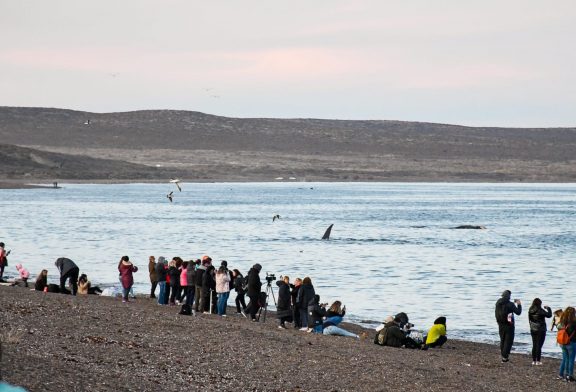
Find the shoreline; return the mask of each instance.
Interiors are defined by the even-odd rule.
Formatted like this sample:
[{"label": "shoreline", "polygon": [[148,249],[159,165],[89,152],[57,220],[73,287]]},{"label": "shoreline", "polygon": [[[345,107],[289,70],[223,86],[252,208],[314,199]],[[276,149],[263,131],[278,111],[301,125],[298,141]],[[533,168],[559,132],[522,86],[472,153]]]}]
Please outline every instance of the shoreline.
[{"label": "shoreline", "polygon": [[[367,340],[311,334],[292,329],[279,330],[273,312],[268,312],[266,323],[252,323],[243,317],[235,315],[229,306],[226,319],[215,315],[178,316],[179,307],[159,306],[151,299],[141,297],[127,304],[109,297],[47,294],[16,287],[0,286],[1,329],[5,339],[1,364],[5,381],[26,387],[29,391],[92,390],[104,391],[213,390],[303,391],[314,390],[364,391],[389,390],[469,391],[486,390],[500,391],[519,390],[571,390],[567,383],[555,379],[559,364],[559,359],[545,358],[543,366],[532,367],[530,358],[524,354],[512,354],[510,363],[500,363],[498,346],[450,339],[443,348],[426,351],[383,347],[373,344],[374,330],[370,330]],[[355,333],[366,330],[355,324],[345,323],[343,327]]]}]

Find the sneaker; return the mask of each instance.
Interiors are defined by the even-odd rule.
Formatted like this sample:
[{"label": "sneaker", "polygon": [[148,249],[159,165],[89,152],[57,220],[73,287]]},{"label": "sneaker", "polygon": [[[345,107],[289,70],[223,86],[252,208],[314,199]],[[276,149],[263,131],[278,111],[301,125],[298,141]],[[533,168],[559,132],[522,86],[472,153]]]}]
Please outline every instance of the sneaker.
[{"label": "sneaker", "polygon": [[221,315],[221,317],[226,317],[226,314],[222,314],[224,315]]},{"label": "sneaker", "polygon": [[192,316],[195,316],[196,315],[196,311],[194,310],[192,310]]},{"label": "sneaker", "polygon": [[542,366],[543,365],[541,361],[537,361],[536,364],[538,366]]},{"label": "sneaker", "polygon": [[252,318],[251,320],[252,322],[256,322],[259,321],[255,318]]},{"label": "sneaker", "polygon": [[308,328],[307,327],[303,327],[303,328],[298,329],[301,331],[308,331]]},{"label": "sneaker", "polygon": [[567,382],[576,382],[576,379],[572,376],[567,376],[566,379]]},{"label": "sneaker", "polygon": [[538,362],[534,361],[532,362],[532,366],[534,366],[538,364],[536,363]]},{"label": "sneaker", "polygon": [[126,303],[129,301],[124,299],[123,298],[122,303]]},{"label": "sneaker", "polygon": [[210,314],[210,312],[206,311],[204,312],[202,313],[204,314]]},{"label": "sneaker", "polygon": [[278,329],[286,329],[286,327],[282,325],[280,325],[279,324]]}]

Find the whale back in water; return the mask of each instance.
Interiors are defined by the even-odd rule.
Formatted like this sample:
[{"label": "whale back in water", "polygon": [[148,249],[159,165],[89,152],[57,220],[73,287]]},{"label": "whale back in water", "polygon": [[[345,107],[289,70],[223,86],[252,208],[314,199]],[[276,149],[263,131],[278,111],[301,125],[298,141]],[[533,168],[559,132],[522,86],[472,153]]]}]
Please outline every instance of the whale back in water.
[{"label": "whale back in water", "polygon": [[327,229],[324,234],[322,238],[322,240],[329,240],[329,239],[333,225],[332,223]]},{"label": "whale back in water", "polygon": [[481,230],[486,229],[486,227],[485,226],[475,225],[459,225],[461,226],[453,227],[453,229],[464,229]]}]

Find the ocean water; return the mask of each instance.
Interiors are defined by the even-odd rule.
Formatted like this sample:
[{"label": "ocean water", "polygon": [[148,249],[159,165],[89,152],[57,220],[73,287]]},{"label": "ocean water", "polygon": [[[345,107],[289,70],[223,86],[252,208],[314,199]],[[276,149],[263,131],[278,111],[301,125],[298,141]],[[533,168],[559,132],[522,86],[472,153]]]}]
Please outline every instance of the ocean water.
[{"label": "ocean water", "polygon": [[[244,273],[256,262],[263,265],[262,281],[266,272],[295,277],[310,276],[322,302],[342,301],[347,305],[349,321],[375,325],[389,315],[405,311],[418,329],[427,330],[437,316],[446,315],[449,337],[495,343],[498,339],[493,306],[504,288],[523,301],[524,313],[518,317],[515,350],[526,351],[531,348],[527,317],[528,306],[536,296],[555,309],[575,304],[576,292],[574,281],[576,240],[576,184],[328,183],[293,182],[285,183],[185,183],[180,193],[170,184],[92,185],[63,184],[63,189],[0,190],[0,238],[12,252],[7,273],[15,275],[15,263],[22,262],[34,277],[43,268],[49,269],[50,280],[57,281],[56,257],[70,257],[94,283],[104,286],[117,284],[117,263],[122,255],[128,255],[141,270],[135,274],[135,291],[144,293],[149,290],[147,260],[149,255],[172,257],[179,256],[186,260],[209,254],[217,263],[224,259]],[[544,350],[548,355],[558,356],[555,334],[549,334]],[[459,230],[452,227],[466,224],[487,226],[487,230]],[[330,241],[322,241],[321,237],[329,224],[334,224]],[[164,195],[175,189],[174,203],[170,203]],[[271,221],[275,214],[281,215],[281,220]]]}]

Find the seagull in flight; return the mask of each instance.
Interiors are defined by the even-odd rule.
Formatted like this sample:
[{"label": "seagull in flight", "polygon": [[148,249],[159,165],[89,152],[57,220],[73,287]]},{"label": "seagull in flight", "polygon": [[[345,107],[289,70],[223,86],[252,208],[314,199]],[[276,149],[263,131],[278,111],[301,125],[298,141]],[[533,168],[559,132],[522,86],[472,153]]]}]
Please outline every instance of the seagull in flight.
[{"label": "seagull in flight", "polygon": [[279,220],[280,219],[280,215],[277,214],[273,216],[273,223],[277,218]]},{"label": "seagull in flight", "polygon": [[181,189],[182,191],[180,184],[179,186],[180,181],[179,179],[171,178],[170,181],[170,183],[174,183],[177,187],[180,192],[181,192]]},{"label": "seagull in flight", "polygon": [[165,196],[169,199],[169,200],[172,204],[173,200],[173,191],[170,192],[170,193]]}]

